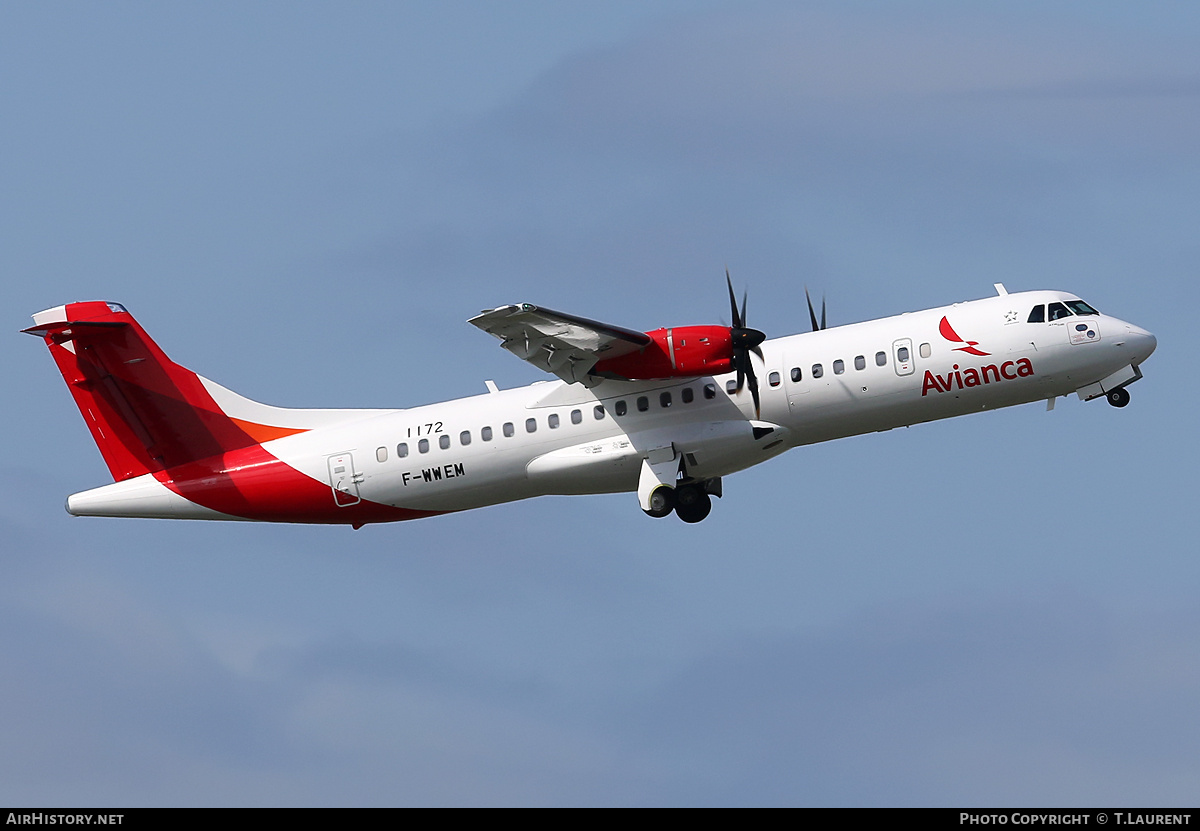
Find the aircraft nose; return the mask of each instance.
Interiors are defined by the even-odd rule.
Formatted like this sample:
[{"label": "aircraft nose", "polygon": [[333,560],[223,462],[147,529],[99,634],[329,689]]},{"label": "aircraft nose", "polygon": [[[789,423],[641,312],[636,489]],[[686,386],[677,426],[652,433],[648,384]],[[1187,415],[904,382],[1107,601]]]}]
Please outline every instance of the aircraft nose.
[{"label": "aircraft nose", "polygon": [[1132,348],[1135,358],[1131,363],[1138,364],[1143,362],[1155,351],[1157,344],[1157,338],[1150,332],[1132,324],[1127,324],[1127,342]]}]

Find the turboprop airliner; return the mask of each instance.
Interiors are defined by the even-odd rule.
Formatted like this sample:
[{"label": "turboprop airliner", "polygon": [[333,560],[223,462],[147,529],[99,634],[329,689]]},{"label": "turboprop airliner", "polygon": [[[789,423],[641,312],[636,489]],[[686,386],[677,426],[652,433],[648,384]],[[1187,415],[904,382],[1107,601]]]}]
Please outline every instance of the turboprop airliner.
[{"label": "turboprop airliner", "polygon": [[484,394],[407,409],[285,409],[253,402],[171,361],[122,305],[103,301],[76,302],[39,312],[26,332],[43,337],[115,481],[68,497],[66,511],[77,516],[170,518],[362,525],[426,517],[550,494],[635,493],[641,509],[652,518],[674,514],[689,524],[705,519],[727,476],[800,446],[982,411],[1071,395],[1123,407],[1157,341],[1152,334],[1058,290],[1009,293],[998,283],[993,297],[832,328],[807,303],[812,331],[772,340],[746,324],[746,297],[739,308],[727,273],[732,326],[676,326],[643,333],[524,303],[487,310],[468,321],[499,340],[506,350],[557,378],[503,391],[489,380]]}]

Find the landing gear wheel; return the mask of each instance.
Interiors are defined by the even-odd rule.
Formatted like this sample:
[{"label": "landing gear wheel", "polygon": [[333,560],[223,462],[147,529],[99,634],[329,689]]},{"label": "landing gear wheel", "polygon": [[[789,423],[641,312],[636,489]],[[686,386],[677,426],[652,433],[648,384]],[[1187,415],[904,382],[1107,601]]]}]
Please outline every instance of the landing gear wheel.
[{"label": "landing gear wheel", "polygon": [[676,508],[676,496],[673,488],[663,485],[655,489],[650,496],[650,509],[645,510],[646,515],[656,518],[661,518],[670,514]]},{"label": "landing gear wheel", "polygon": [[684,523],[698,523],[707,517],[711,510],[711,500],[708,494],[699,486],[685,486],[677,489],[677,500],[676,513]]},{"label": "landing gear wheel", "polygon": [[1130,393],[1124,388],[1119,388],[1107,393],[1107,399],[1110,405],[1119,408],[1125,407],[1130,402]]}]

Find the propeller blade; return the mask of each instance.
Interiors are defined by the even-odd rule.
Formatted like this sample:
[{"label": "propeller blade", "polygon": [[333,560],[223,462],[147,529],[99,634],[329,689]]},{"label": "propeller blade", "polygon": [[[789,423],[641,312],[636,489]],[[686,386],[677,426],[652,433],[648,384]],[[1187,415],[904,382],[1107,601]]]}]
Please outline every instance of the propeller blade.
[{"label": "propeller blade", "polygon": [[751,392],[755,408],[756,418],[761,418],[760,396],[758,383],[756,375],[754,371],[752,362],[747,353],[746,358],[746,368]]},{"label": "propeller blade", "polygon": [[731,310],[732,328],[740,328],[744,325],[739,313],[733,288],[728,268],[726,268],[727,284]]},{"label": "propeller blade", "polygon": [[806,286],[805,291],[806,299],[813,332],[823,330],[827,327],[826,318],[826,303],[824,295],[822,298],[822,306],[820,319],[819,323],[808,290]]},{"label": "propeller blade", "polygon": [[[726,268],[727,287],[729,296],[732,322],[730,329],[733,362],[736,373],[736,392],[740,393],[748,381],[755,407],[756,417],[760,417],[760,394],[757,376],[750,356],[752,352],[763,360],[763,353],[760,346],[766,339],[765,332],[747,327],[748,291],[744,291],[740,311],[738,307],[729,269]],[[816,320],[810,300],[809,305],[815,328]]]}]

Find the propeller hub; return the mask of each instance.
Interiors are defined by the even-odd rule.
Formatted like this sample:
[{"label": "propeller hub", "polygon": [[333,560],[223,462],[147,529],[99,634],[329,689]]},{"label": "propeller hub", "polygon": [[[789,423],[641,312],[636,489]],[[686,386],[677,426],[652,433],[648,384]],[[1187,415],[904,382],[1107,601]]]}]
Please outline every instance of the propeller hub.
[{"label": "propeller hub", "polygon": [[735,348],[752,349],[762,344],[766,338],[766,334],[759,330],[751,328],[741,327],[735,327],[730,329],[732,343]]}]

